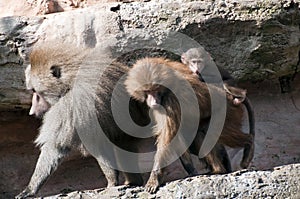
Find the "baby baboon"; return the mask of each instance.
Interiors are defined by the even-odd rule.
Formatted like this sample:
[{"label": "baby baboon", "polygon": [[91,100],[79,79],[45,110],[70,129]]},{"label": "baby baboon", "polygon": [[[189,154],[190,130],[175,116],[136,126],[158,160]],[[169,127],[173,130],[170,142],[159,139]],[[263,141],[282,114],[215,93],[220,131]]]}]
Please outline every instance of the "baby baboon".
[{"label": "baby baboon", "polygon": [[244,102],[247,96],[246,97],[247,90],[235,87],[229,86],[225,83],[223,85],[225,92],[226,90],[227,96],[230,100],[231,99],[234,105],[239,105]]},{"label": "baby baboon", "polygon": [[190,49],[186,52],[181,55],[181,60],[185,65],[189,67],[192,72],[198,75],[202,82],[205,77],[205,79],[210,82],[207,83],[217,83],[222,80],[229,85],[232,86],[235,84],[234,78],[232,77],[228,71],[221,67],[217,66],[217,68],[219,71],[221,75],[222,79],[218,79],[216,74],[214,73],[215,71],[210,69],[216,67],[216,65],[209,53],[202,47],[198,47],[200,48],[192,48]]},{"label": "baby baboon", "polygon": [[[31,63],[26,70],[26,84],[28,89],[34,92],[30,114],[39,116],[43,115],[43,122],[38,136],[35,141],[36,145],[40,147],[41,152],[38,159],[34,172],[28,185],[16,198],[23,198],[34,195],[67,155],[73,150],[80,150],[84,155],[91,147],[96,151],[92,155],[96,158],[108,182],[107,186],[114,186],[118,184],[118,171],[114,169],[113,164],[120,161],[104,137],[108,138],[109,141],[121,148],[138,153],[137,144],[137,139],[126,134],[120,130],[114,121],[111,109],[112,92],[118,80],[127,72],[128,68],[118,63],[113,63],[106,67],[105,64],[99,66],[97,59],[93,62],[88,62],[89,51],[72,46],[62,45],[46,45],[34,48],[29,58]],[[132,99],[129,103],[134,103],[134,107],[141,107],[131,109],[131,115],[135,117],[135,122],[143,124],[150,122],[148,113],[144,115],[143,110],[147,111],[147,106]],[[124,172],[126,182],[124,184],[142,185],[143,181],[140,174],[130,173]],[[98,121],[105,134],[102,139],[96,141],[99,143],[95,146],[83,145],[89,143],[81,140],[93,140],[98,139],[97,134],[97,129]],[[117,93],[117,96],[128,96],[124,88],[124,93]],[[98,71],[104,69],[102,74]],[[94,120],[93,115],[95,115],[96,120]]]},{"label": "baby baboon", "polygon": [[[186,127],[193,126],[197,117],[197,113],[201,112],[201,116],[197,122],[200,129],[196,128],[196,136],[189,147],[188,143],[184,143],[191,152],[198,155],[203,140],[205,135],[202,128],[207,128],[211,115],[211,107],[210,94],[207,85],[199,81],[197,77],[183,64],[178,62],[174,62],[160,58],[146,58],[137,61],[133,68],[129,70],[125,83],[128,93],[135,99],[142,102],[146,102],[151,109],[156,123],[156,127],[153,133],[157,138],[157,151],[155,155],[153,169],[146,185],[146,190],[150,192],[155,192],[162,181],[164,174],[163,167],[170,154],[174,153],[180,142],[171,149],[167,147],[177,135],[181,125]],[[243,111],[242,106],[235,106],[227,99],[227,112],[223,129],[217,143],[216,147],[207,155],[206,160],[211,164],[217,168],[219,165],[221,170],[224,169],[223,162],[218,156],[218,146],[222,147],[223,144],[232,147],[244,147],[252,144],[252,136],[241,131]],[[190,101],[192,98],[191,91],[186,89],[186,80],[190,84],[196,96],[196,102],[199,106],[199,112],[194,110],[195,108]],[[219,97],[226,96],[224,90],[211,85],[211,87]],[[189,136],[193,133],[185,131],[181,133],[183,137],[182,141],[185,141],[185,136]],[[191,105],[184,108],[184,110],[180,109],[181,102]],[[216,104],[217,109],[223,107],[225,104]],[[177,99],[181,100],[180,105]]]},{"label": "baby baboon", "polygon": [[[227,85],[224,85],[225,90],[227,93],[229,98],[232,98],[232,103],[236,105],[243,103],[245,106],[248,112],[249,127],[250,131],[248,132],[252,135],[254,143],[255,133],[255,121],[254,112],[250,101],[246,95],[246,91],[242,89],[236,88],[236,83],[233,77],[229,73],[228,71],[221,67],[217,66],[218,69],[222,78],[222,79],[218,78],[217,74],[212,70],[216,65],[210,55],[202,46],[198,48],[191,48],[186,52],[181,55],[181,60],[185,65],[189,67],[192,72],[198,75],[200,80],[203,81],[205,80],[208,83],[220,83],[220,79]],[[246,147],[248,148],[244,152],[244,159],[241,165],[242,168],[247,168],[253,158],[254,152],[254,144]]]},{"label": "baby baboon", "polygon": [[[186,52],[182,54],[181,59],[182,62],[189,67],[192,72],[198,75],[200,80],[204,81],[203,77],[204,78],[208,79],[209,83],[218,83],[216,82],[222,81],[225,83],[227,88],[230,86],[236,86],[236,84],[234,78],[230,75],[228,71],[221,67],[217,66],[218,67],[217,68],[220,73],[222,79],[218,79],[217,76],[211,68],[216,67],[216,65],[210,55],[204,48],[200,47],[198,48],[192,48],[190,49]],[[230,89],[226,89],[226,91],[230,95],[232,95],[233,103],[238,102],[242,103],[245,99],[246,98],[246,94],[243,89],[235,88],[237,89],[231,88],[235,91],[230,93]],[[236,101],[235,98],[239,98]]]}]

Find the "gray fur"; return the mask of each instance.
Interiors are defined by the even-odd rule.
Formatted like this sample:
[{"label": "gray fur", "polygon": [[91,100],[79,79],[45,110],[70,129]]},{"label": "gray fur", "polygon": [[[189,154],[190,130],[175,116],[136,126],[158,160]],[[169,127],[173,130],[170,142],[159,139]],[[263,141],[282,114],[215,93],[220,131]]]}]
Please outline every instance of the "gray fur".
[{"label": "gray fur", "polygon": [[[59,45],[52,47],[44,46],[37,48],[32,52],[31,59],[31,67],[26,68],[26,82],[28,89],[32,89],[41,94],[50,105],[50,109],[45,113],[39,135],[35,141],[36,145],[40,148],[41,152],[37,162],[36,167],[28,185],[16,198],[25,198],[36,194],[38,190],[68,154],[73,150],[79,150],[85,155],[89,152],[96,158],[108,181],[108,186],[114,186],[118,184],[118,172],[115,165],[117,164],[116,155],[113,148],[106,148],[107,144],[106,139],[110,139],[121,147],[137,152],[136,144],[131,143],[133,139],[120,130],[114,122],[110,109],[111,100],[110,96],[116,83],[127,71],[127,67],[120,64],[112,64],[100,58],[101,53],[95,58],[91,60],[92,55],[86,58],[83,54],[86,50],[73,47]],[[140,185],[143,183],[140,174],[125,173],[126,183]],[[61,67],[61,77],[52,77],[49,68],[54,65]],[[92,123],[96,117],[97,124],[104,130],[105,135],[98,135],[95,131],[97,126]],[[91,140],[96,144],[92,146],[83,140]],[[126,92],[118,94],[122,96]],[[138,115],[137,118],[143,118]]]}]

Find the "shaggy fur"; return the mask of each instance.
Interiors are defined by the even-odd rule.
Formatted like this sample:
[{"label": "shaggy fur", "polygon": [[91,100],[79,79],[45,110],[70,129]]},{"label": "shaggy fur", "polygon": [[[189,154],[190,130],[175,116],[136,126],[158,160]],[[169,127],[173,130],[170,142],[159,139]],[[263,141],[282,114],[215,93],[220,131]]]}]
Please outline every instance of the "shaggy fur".
[{"label": "shaggy fur", "polygon": [[[25,190],[16,197],[19,198],[24,198],[35,194],[47,179],[56,169],[65,157],[73,150],[79,150],[85,154],[89,151],[97,160],[108,181],[108,186],[114,186],[118,184],[118,172],[111,167],[118,162],[122,166],[124,160],[116,154],[113,149],[107,147],[107,138],[119,147],[129,151],[138,152],[138,139],[128,135],[119,129],[113,118],[111,110],[112,93],[117,82],[128,71],[128,67],[118,63],[105,63],[100,53],[93,57],[89,50],[72,46],[62,45],[44,46],[33,49],[30,58],[31,65],[26,70],[26,80],[27,88],[32,90],[37,93],[50,105],[49,109],[43,117],[43,123],[35,143],[40,147],[41,153],[37,162],[36,167],[29,183]],[[148,108],[144,105],[136,101],[132,100],[130,104],[131,115],[137,124],[143,125],[150,122],[147,112]],[[142,185],[143,181],[140,174],[130,173],[125,173],[126,184]],[[129,96],[123,88],[116,96],[123,97]],[[99,135],[97,128],[98,122],[105,134],[105,137]],[[95,145],[82,145],[91,142],[98,143]],[[103,64],[99,64],[98,61],[103,61]],[[132,164],[138,165],[135,160]]]},{"label": "shaggy fur", "polygon": [[[144,103],[147,91],[157,91],[162,96],[162,100],[161,104],[164,108],[165,112],[160,109],[154,109],[153,114],[157,125],[154,130],[153,134],[157,136],[157,152],[155,157],[153,170],[146,185],[148,191],[154,192],[161,183],[163,175],[162,165],[170,152],[166,147],[178,132],[179,126],[181,123],[181,114],[180,105],[177,99],[179,98],[187,103],[191,101],[192,94],[186,90],[184,82],[187,80],[195,92],[199,107],[200,116],[198,133],[190,148],[191,152],[198,154],[205,135],[201,132],[208,127],[209,121],[211,114],[211,104],[209,91],[206,84],[199,81],[197,76],[192,73],[185,65],[178,62],[175,62],[161,58],[146,58],[137,61],[133,68],[129,70],[128,76],[125,82],[126,88],[129,94],[135,99]],[[241,130],[243,118],[243,108],[240,106],[234,106],[230,100],[227,100],[227,112],[224,126],[216,147],[212,152],[207,155],[207,160],[212,166],[215,172],[224,172],[224,168],[218,155],[217,148],[222,146],[222,144],[235,148],[248,146],[252,144],[252,137],[248,134],[244,134]],[[184,110],[188,121],[192,121],[196,117],[194,107],[191,107]],[[212,86],[211,87],[219,97],[226,96],[225,90]],[[186,122],[185,126],[193,125],[192,123]],[[172,92],[166,88],[172,88]],[[218,104],[220,107],[225,105]],[[186,134],[191,132],[182,132]],[[175,97],[174,93],[178,93]]]}]

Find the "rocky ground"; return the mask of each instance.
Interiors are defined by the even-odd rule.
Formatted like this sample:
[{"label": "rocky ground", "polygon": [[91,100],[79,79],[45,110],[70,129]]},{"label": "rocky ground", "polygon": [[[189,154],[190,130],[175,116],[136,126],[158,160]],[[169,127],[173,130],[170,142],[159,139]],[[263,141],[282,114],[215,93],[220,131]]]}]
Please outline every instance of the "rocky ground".
[{"label": "rocky ground", "polygon": [[[33,171],[39,152],[32,143],[38,132],[39,121],[27,116],[31,97],[24,85],[24,70],[28,62],[27,55],[36,42],[47,42],[61,40],[93,48],[107,45],[112,47],[112,54],[115,58],[125,53],[124,57],[140,56],[136,50],[140,47],[155,47],[171,49],[178,55],[194,45],[188,38],[204,46],[219,65],[229,70],[241,83],[241,87],[246,88],[255,110],[256,123],[255,154],[251,167],[255,170],[234,173],[226,175],[202,176],[187,178],[180,165],[176,163],[168,167],[167,182],[154,196],[144,192],[142,187],[134,188],[117,187],[109,189],[104,189],[106,181],[94,159],[76,156],[63,163],[39,192],[39,196],[45,196],[49,198],[221,198],[300,198],[299,180],[300,156],[299,150],[300,136],[300,69],[300,17],[299,0],[282,0],[262,1],[246,0],[242,1],[230,0],[201,1],[185,0],[138,0],[133,3],[121,3],[132,1],[110,0],[0,0],[0,169],[0,198],[12,198],[26,186]],[[239,163],[241,154],[232,152],[231,157],[234,168]],[[183,34],[179,38],[171,36],[174,31]],[[106,4],[103,2],[115,2]]]},{"label": "rocky ground", "polygon": [[45,197],[46,198],[62,198],[66,199],[111,198],[167,198],[165,199],[174,198],[235,198],[239,199],[252,198],[280,198],[285,199],[287,198],[296,199],[300,198],[300,164],[290,164],[292,165],[281,166],[268,171],[250,171],[244,170],[224,175],[212,175],[214,176],[203,175],[187,178],[167,183],[166,185],[162,186],[156,194],[150,194],[144,191],[143,187],[127,188],[123,186],[106,189],[87,190],[68,193]]}]

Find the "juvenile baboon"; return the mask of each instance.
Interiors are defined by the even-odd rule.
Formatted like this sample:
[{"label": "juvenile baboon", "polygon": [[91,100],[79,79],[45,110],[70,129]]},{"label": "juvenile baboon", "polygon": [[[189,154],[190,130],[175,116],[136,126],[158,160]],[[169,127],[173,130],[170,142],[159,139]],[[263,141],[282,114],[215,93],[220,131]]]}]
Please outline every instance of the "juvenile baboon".
[{"label": "juvenile baboon", "polygon": [[[208,83],[220,83],[221,80],[225,83],[224,88],[229,98],[232,98],[232,103],[236,105],[243,103],[245,106],[248,112],[249,127],[250,131],[249,132],[252,136],[254,142],[255,134],[255,120],[253,108],[249,99],[246,95],[246,91],[238,88],[234,79],[229,73],[228,71],[221,67],[217,66],[217,68],[220,74],[222,79],[218,78],[218,76],[213,69],[216,65],[210,55],[202,46],[198,48],[191,48],[186,52],[182,54],[181,59],[182,63],[189,67],[192,72],[198,75],[199,79]],[[241,165],[242,168],[247,168],[253,158],[254,152],[254,144],[250,146],[247,146],[244,152],[244,159]]]},{"label": "juvenile baboon", "polygon": [[235,87],[229,86],[225,83],[224,82],[223,87],[227,94],[227,97],[233,101],[231,102],[235,105],[241,105],[245,100],[247,96],[246,97],[247,90]]},{"label": "juvenile baboon", "polygon": [[[137,143],[137,139],[124,133],[117,125],[114,121],[111,109],[112,92],[117,81],[127,72],[128,68],[118,63],[113,63],[108,66],[99,64],[97,58],[94,57],[96,61],[92,61],[87,57],[90,53],[88,50],[77,47],[65,45],[42,45],[39,47],[34,48],[30,56],[30,64],[25,71],[26,79],[26,85],[28,89],[33,91],[32,105],[30,114],[39,116],[43,115],[43,123],[35,143],[41,150],[34,172],[27,187],[15,198],[23,198],[34,195],[67,155],[73,150],[79,150],[85,155],[91,147],[95,151],[92,155],[96,158],[108,182],[107,187],[118,185],[118,171],[113,167],[114,163],[121,161],[114,152],[114,148],[110,147],[104,137],[108,138],[110,142],[121,148],[138,153]],[[131,114],[138,124],[147,124],[149,121],[147,110],[147,106],[132,99],[133,107],[141,107],[131,109]],[[135,185],[142,185],[143,181],[140,174],[130,173],[124,172],[126,184]],[[105,134],[103,139],[97,140],[98,145],[94,146],[86,146],[82,139],[89,140],[87,141],[98,139],[98,134],[96,123],[99,123]],[[129,96],[124,89],[124,92],[117,93],[117,96]],[[92,119],[95,113],[96,120]],[[99,72],[103,68],[103,73]]]},{"label": "juvenile baboon", "polygon": [[[207,83],[216,83],[220,81],[223,81],[226,85],[226,87],[231,86],[231,87],[235,86],[236,87],[236,83],[234,79],[230,74],[228,71],[221,67],[217,66],[216,65],[210,55],[204,48],[200,47],[198,48],[192,48],[190,49],[186,52],[181,55],[181,59],[182,63],[183,63],[189,67],[192,72],[198,75],[200,80],[203,81],[205,80],[202,78],[206,78],[209,82]],[[229,89],[226,89],[226,93],[228,91],[228,94],[233,96],[232,97],[233,101],[240,102],[240,103],[244,101],[246,97],[246,94],[243,89],[239,90],[239,88],[235,88],[234,92],[230,92]],[[210,70],[214,67],[218,67],[217,68],[220,73],[222,79],[218,78],[216,74],[213,73],[216,71]],[[235,98],[239,98],[236,101]]]},{"label": "juvenile baboon", "polygon": [[[192,153],[198,155],[203,140],[205,135],[202,128],[207,128],[208,123],[212,115],[210,95],[207,85],[198,80],[197,76],[193,75],[191,71],[183,64],[178,62],[174,62],[160,58],[146,58],[137,61],[133,68],[129,70],[125,83],[128,93],[135,99],[142,102],[146,102],[151,109],[156,123],[156,127],[153,132],[157,139],[157,151],[155,155],[153,169],[146,185],[146,190],[150,192],[155,192],[162,181],[164,174],[163,166],[169,155],[177,151],[173,148],[166,147],[172,142],[182,124],[186,127],[193,126],[198,112],[193,106],[186,106],[184,110],[184,117],[181,117],[182,111],[178,99],[188,105],[192,97],[191,93],[186,89],[184,81],[188,81],[192,88],[196,96],[196,102],[199,106],[200,117],[198,121],[196,131],[196,136],[189,148]],[[211,152],[207,155],[206,160],[211,164],[217,168],[219,166],[221,170],[224,169],[222,161],[218,155],[218,146],[222,147],[223,144],[232,147],[244,147],[252,144],[252,135],[244,134],[241,130],[242,124],[243,110],[241,106],[234,106],[231,101],[227,100],[227,112],[223,129],[216,145]],[[219,97],[226,96],[224,90],[211,85],[210,87]],[[183,137],[187,136],[193,132],[181,132]],[[222,108],[225,104],[216,104],[217,110]],[[184,118],[186,121],[180,121]],[[180,145],[179,141],[176,145]],[[182,140],[185,141],[184,137]]]},{"label": "juvenile baboon", "polygon": [[[204,77],[208,83],[215,83],[221,81],[225,82],[226,83],[231,86],[234,86],[235,84],[234,78],[232,77],[228,71],[221,67],[217,66],[210,55],[203,47],[198,47],[200,48],[192,48],[190,49],[186,52],[181,55],[181,60],[185,65],[189,67],[192,72],[198,75],[201,81],[204,81]],[[223,79],[219,79],[215,73],[215,71],[210,69],[214,69],[212,68],[217,67],[218,71],[219,71],[222,78]]]}]

